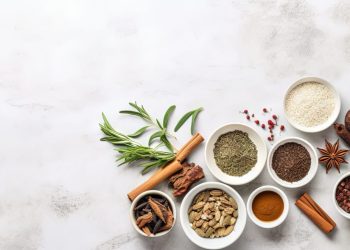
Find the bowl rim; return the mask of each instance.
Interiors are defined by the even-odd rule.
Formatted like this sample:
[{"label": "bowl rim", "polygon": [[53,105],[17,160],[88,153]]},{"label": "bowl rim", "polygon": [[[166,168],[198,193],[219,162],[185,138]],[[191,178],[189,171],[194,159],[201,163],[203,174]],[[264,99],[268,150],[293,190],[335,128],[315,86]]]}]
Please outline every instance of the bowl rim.
[{"label": "bowl rim", "polygon": [[[208,138],[208,139],[205,144],[205,148],[204,152],[205,156],[205,161],[208,168],[210,172],[215,178],[224,183],[230,185],[239,186],[244,185],[252,181],[258,177],[261,173],[265,167],[268,153],[268,149],[266,144],[262,136],[261,135],[256,129],[249,125],[239,122],[229,122],[231,123],[226,123],[218,127],[212,132]],[[208,151],[209,149],[209,144],[214,135],[220,130],[230,126],[242,126],[248,128],[248,129],[253,131],[261,141],[262,146],[263,144],[263,149],[265,153],[263,151],[263,159],[261,164],[262,166],[257,170],[255,175],[251,178],[244,181],[242,181],[238,183],[234,181],[226,181],[228,180],[222,178],[215,173],[214,168],[217,168],[217,166],[213,166],[209,161]],[[229,178],[235,176],[230,176],[226,174]]]},{"label": "bowl rim", "polygon": [[[249,196],[247,202],[247,212],[250,219],[259,227],[268,229],[276,227],[283,223],[287,217],[289,212],[289,201],[287,195],[280,188],[270,185],[265,185],[255,189]],[[273,221],[267,222],[262,221],[257,218],[252,210],[252,203],[256,196],[265,191],[271,191],[276,193],[281,197],[283,201],[284,207],[283,211],[280,217]]]},{"label": "bowl rim", "polygon": [[[269,174],[274,181],[278,184],[284,187],[293,189],[294,188],[299,188],[304,186],[311,182],[315,176],[317,172],[318,168],[318,156],[316,150],[312,145],[311,143],[304,139],[299,137],[291,136],[290,137],[286,137],[281,139],[274,144],[271,148],[268,154],[267,161],[267,167]],[[310,155],[310,157],[314,157],[316,160],[314,164],[311,164],[310,169],[307,175],[302,179],[297,182],[289,183],[280,179],[277,175],[273,173],[272,164],[272,158],[275,151],[278,147],[289,142],[296,142],[294,143],[303,142],[308,147],[313,155],[314,156]],[[311,176],[310,177],[309,181],[303,182],[299,182],[302,180],[307,176]],[[313,172],[311,172],[311,169],[313,169]]]},{"label": "bowl rim", "polygon": [[[285,116],[288,122],[295,128],[303,132],[310,133],[317,133],[325,130],[328,128],[335,122],[339,115],[341,108],[341,100],[340,95],[333,85],[327,81],[321,78],[312,76],[307,76],[309,77],[305,77],[301,78],[290,85],[284,95],[283,102],[283,108]],[[298,124],[291,119],[286,111],[286,100],[288,95],[291,91],[293,89],[297,86],[299,85],[311,81],[316,82],[324,85],[331,89],[334,94],[335,98],[335,107],[331,116],[335,116],[331,118],[333,119],[327,119],[329,120],[324,123],[313,127],[306,127]]]},{"label": "bowl rim", "polygon": [[[212,181],[210,182],[205,182],[198,185],[193,188],[186,194],[181,203],[180,212],[180,220],[181,226],[185,234],[189,240],[198,246],[202,248],[209,249],[221,249],[227,247],[231,245],[240,238],[246,227],[247,215],[245,203],[243,199],[239,193],[232,187],[226,184],[219,182]],[[235,239],[233,238],[227,241],[227,243],[220,246],[214,247],[211,248],[195,240],[188,234],[186,229],[189,224],[187,211],[189,206],[190,206],[192,201],[189,201],[190,197],[194,192],[194,197],[200,192],[207,189],[221,189],[231,195],[230,192],[234,194],[236,201],[241,205],[240,210],[238,219],[242,221],[242,227],[241,231],[236,231],[237,238]],[[214,238],[210,240],[215,240]],[[188,203],[188,206],[185,204]]]},{"label": "bowl rim", "polygon": [[337,187],[343,179],[350,176],[350,172],[348,172],[339,177],[339,178],[335,184],[333,190],[333,197],[332,199],[337,211],[344,217],[348,219],[350,219],[350,213],[347,213],[339,206],[337,201],[336,200],[336,191]]},{"label": "bowl rim", "polygon": [[[176,209],[174,201],[172,200],[170,196],[163,192],[158,190],[147,190],[138,195],[132,202],[129,211],[129,216],[132,224],[136,231],[143,236],[152,238],[159,237],[165,235],[171,231],[174,226],[176,222]],[[134,208],[140,199],[147,195],[152,195],[150,194],[159,195],[165,197],[169,202],[172,208],[173,216],[174,218],[173,223],[171,228],[165,231],[158,233],[157,234],[148,236],[136,225],[136,221],[134,213]]]}]

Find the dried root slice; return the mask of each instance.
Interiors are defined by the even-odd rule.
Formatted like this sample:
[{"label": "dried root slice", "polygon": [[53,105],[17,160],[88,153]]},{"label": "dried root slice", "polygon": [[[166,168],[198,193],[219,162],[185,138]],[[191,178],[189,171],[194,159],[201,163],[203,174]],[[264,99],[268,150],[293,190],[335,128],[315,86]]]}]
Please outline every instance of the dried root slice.
[{"label": "dried root slice", "polygon": [[159,229],[159,231],[164,231],[168,230],[172,227],[174,219],[173,214],[170,208],[168,208],[168,214],[166,224]]},{"label": "dried root slice", "polygon": [[166,223],[167,215],[167,210],[165,206],[158,202],[153,199],[151,198],[153,197],[149,197],[148,202],[150,205],[155,214],[165,223]]},{"label": "dried root slice", "polygon": [[148,212],[148,213],[141,216],[137,218],[136,222],[137,226],[141,229],[147,224],[152,221],[153,217],[152,212]]},{"label": "dried root slice", "polygon": [[152,235],[151,234],[151,233],[150,229],[146,226],[144,227],[142,227],[142,231],[148,236]]}]

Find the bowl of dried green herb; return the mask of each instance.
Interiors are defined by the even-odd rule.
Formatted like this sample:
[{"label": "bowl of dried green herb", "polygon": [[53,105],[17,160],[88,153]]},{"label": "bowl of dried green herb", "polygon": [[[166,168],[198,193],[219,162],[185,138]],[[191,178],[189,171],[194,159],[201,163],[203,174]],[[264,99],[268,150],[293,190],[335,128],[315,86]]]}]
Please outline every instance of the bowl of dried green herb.
[{"label": "bowl of dried green herb", "polygon": [[239,123],[230,123],[216,129],[209,138],[206,144],[205,155],[206,163],[210,171],[216,178],[225,183],[232,185],[242,185],[248,183],[256,178],[262,171],[265,165],[267,154],[267,147],[261,135],[253,128],[247,125]]}]

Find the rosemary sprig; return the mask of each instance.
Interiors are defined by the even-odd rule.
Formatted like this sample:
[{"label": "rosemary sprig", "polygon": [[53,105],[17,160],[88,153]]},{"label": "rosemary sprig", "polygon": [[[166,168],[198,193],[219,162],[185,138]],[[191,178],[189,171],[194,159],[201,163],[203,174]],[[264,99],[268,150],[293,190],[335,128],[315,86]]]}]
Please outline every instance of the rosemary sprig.
[{"label": "rosemary sprig", "polygon": [[[100,139],[102,141],[106,141],[117,146],[116,151],[120,154],[116,160],[121,162],[119,165],[141,161],[140,166],[143,167],[142,174],[144,174],[148,172],[152,169],[156,167],[161,167],[163,166],[175,158],[175,154],[172,152],[168,152],[157,150],[157,148],[153,148],[141,145],[141,144],[135,141],[129,136],[123,134],[117,131],[111,126],[103,112],[102,115],[104,123],[100,125],[101,130],[106,136]],[[137,135],[137,132],[133,133]]]},{"label": "rosemary sprig", "polygon": [[[128,103],[133,108],[130,110],[123,110],[119,113],[136,116],[146,121],[149,125],[142,127],[133,133],[128,135],[126,135],[115,130],[108,121],[105,115],[102,112],[103,124],[100,124],[101,131],[105,134],[105,137],[101,138],[101,141],[106,141],[116,146],[115,150],[119,153],[116,161],[121,163],[118,165],[133,163],[137,162],[139,166],[143,167],[142,174],[144,174],[156,167],[162,167],[175,158],[174,147],[169,140],[168,136],[174,136],[169,133],[168,128],[170,117],[177,107],[174,105],[170,106],[165,113],[162,122],[157,119],[153,119],[151,115],[146,110],[141,104],[141,106],[136,103]],[[183,124],[192,116],[191,129],[191,133],[194,134],[194,127],[198,114],[202,111],[202,107],[186,113],[179,121],[175,128],[175,132],[180,129]],[[133,139],[142,135],[151,127],[155,128],[156,130],[150,137],[148,141],[148,146],[144,146]],[[160,146],[165,146],[170,152],[158,150]],[[160,143],[154,148],[151,146],[158,139]]]},{"label": "rosemary sprig", "polygon": [[[139,106],[136,102],[132,104],[130,101],[129,105],[134,109],[132,110],[123,110],[118,113],[127,114],[139,117],[150,124],[152,126],[157,129],[157,131],[153,133],[150,137],[148,142],[150,146],[157,138],[163,144],[172,152],[174,152],[174,147],[171,143],[168,138],[168,136],[172,136],[168,131],[167,129],[169,121],[171,115],[174,111],[176,107],[175,105],[170,106],[167,110],[164,116],[162,124],[158,119],[153,119],[151,115],[147,112],[143,105]],[[148,128],[149,127],[144,127],[132,134],[131,137],[139,136],[145,132]]]}]

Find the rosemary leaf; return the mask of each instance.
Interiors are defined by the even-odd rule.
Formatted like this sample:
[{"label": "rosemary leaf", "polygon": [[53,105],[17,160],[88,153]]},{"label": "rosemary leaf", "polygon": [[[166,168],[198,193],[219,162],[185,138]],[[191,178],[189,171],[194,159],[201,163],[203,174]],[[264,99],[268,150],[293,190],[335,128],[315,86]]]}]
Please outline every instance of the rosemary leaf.
[{"label": "rosemary leaf", "polygon": [[135,111],[127,110],[123,110],[119,111],[119,113],[124,114],[132,115],[140,117],[143,119],[143,118],[142,114],[139,113]]}]

